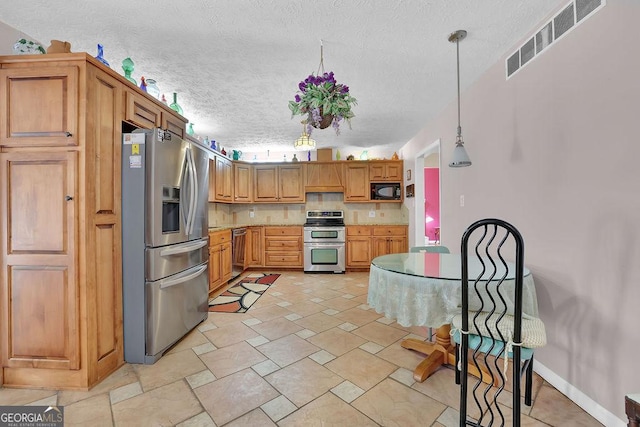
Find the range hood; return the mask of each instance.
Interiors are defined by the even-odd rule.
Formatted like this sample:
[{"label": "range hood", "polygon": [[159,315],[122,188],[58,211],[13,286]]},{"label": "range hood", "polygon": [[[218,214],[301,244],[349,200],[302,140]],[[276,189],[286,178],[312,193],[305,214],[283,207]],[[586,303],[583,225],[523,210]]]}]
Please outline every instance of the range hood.
[{"label": "range hood", "polygon": [[342,169],[340,164],[336,162],[308,162],[306,167],[305,186],[305,193],[326,193],[331,192],[340,193],[344,193],[344,189]]}]

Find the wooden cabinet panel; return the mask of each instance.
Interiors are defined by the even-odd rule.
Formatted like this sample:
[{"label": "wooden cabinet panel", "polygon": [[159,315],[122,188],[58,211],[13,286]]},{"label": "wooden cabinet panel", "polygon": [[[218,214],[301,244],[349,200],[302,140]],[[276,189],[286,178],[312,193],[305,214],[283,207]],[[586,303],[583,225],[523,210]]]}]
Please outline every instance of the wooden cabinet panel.
[{"label": "wooden cabinet panel", "polygon": [[225,285],[230,278],[232,273],[232,249],[231,251],[232,239],[231,230],[222,230],[209,233],[209,291],[213,292]]},{"label": "wooden cabinet panel", "polygon": [[407,226],[381,226],[373,227],[373,236],[406,236],[407,232]]},{"label": "wooden cabinet panel", "polygon": [[221,156],[214,156],[214,159],[210,160],[209,185],[209,202],[218,202],[231,203],[233,200],[233,169],[231,161]]},{"label": "wooden cabinet panel", "polygon": [[250,164],[240,163],[234,163],[233,166],[234,192],[234,202],[241,203],[253,202],[252,192],[253,194],[252,167]]},{"label": "wooden cabinet panel", "polygon": [[346,266],[354,268],[364,267],[369,268],[371,261],[371,239],[367,236],[363,237],[357,236],[352,237],[348,237],[346,247]]},{"label": "wooden cabinet panel", "polygon": [[263,265],[263,255],[264,251],[263,240],[263,227],[249,227],[247,230],[246,252],[245,257],[245,267],[255,267]]},{"label": "wooden cabinet panel", "polygon": [[178,137],[184,140],[186,132],[186,124],[187,122],[183,119],[176,116],[167,111],[162,111],[161,120],[161,128],[164,129]]},{"label": "wooden cabinet panel", "polygon": [[147,99],[142,95],[127,91],[125,95],[126,99],[125,120],[139,127],[146,129],[150,129],[162,126],[162,109],[151,101]]},{"label": "wooden cabinet panel", "polygon": [[345,179],[345,185],[344,200],[350,202],[368,202],[370,199],[369,172],[369,165],[366,163],[362,163],[354,162],[353,164],[349,163],[345,167],[344,175]]},{"label": "wooden cabinet panel", "polygon": [[303,165],[258,165],[254,166],[254,202],[272,202],[289,203],[304,202],[305,199],[303,175]]},{"label": "wooden cabinet panel", "polygon": [[222,281],[225,285],[231,277],[232,273],[232,243],[228,242],[221,245],[221,265]]},{"label": "wooden cabinet panel", "polygon": [[210,248],[209,273],[210,286],[209,287],[209,292],[212,292],[216,290],[222,282],[221,255],[221,245],[217,245]]},{"label": "wooden cabinet panel", "polygon": [[265,236],[302,236],[303,229],[299,226],[269,226],[264,228],[264,232]]},{"label": "wooden cabinet panel", "polygon": [[346,226],[347,267],[359,268],[362,267],[369,267],[372,259],[385,254],[407,252],[408,248],[407,241],[407,237],[408,227],[404,225],[398,226],[374,225],[364,225],[360,226]]},{"label": "wooden cabinet panel", "polygon": [[26,146],[72,146],[78,144],[78,66],[58,66],[39,69],[14,68],[0,70],[0,145],[17,147]]},{"label": "wooden cabinet panel", "polygon": [[0,153],[0,207],[2,262],[0,303],[2,352],[2,366],[14,368],[29,367],[63,369],[78,369],[80,365],[76,266],[76,180],[77,156],[75,152],[29,152]]},{"label": "wooden cabinet panel", "polygon": [[303,244],[302,240],[303,228],[300,226],[269,226],[264,228],[264,266],[294,267],[303,267]]},{"label": "wooden cabinet panel", "polygon": [[403,181],[403,166],[402,161],[371,161],[369,168],[369,178],[371,182],[384,181]]},{"label": "wooden cabinet panel", "polygon": [[344,192],[343,176],[342,169],[342,163],[336,162],[309,162],[305,164],[306,169],[305,174],[305,191],[310,192]]}]

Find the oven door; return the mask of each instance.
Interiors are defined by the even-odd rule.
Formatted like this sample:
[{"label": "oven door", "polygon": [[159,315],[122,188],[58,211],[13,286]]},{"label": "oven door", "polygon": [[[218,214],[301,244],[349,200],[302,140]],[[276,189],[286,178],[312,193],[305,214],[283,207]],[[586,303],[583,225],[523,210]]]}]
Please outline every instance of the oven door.
[{"label": "oven door", "polygon": [[334,243],[338,242],[343,243],[345,242],[345,227],[324,227],[320,226],[314,227],[306,226],[304,229],[304,237],[303,241],[306,243]]},{"label": "oven door", "polygon": [[345,273],[345,245],[343,241],[342,243],[304,243],[304,272],[322,272]]}]

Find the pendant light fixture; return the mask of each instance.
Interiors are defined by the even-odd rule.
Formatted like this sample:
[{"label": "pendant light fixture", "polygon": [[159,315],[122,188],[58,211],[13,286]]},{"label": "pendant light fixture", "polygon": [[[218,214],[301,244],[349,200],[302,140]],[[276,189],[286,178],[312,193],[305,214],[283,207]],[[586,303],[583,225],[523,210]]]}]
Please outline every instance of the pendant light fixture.
[{"label": "pendant light fixture", "polygon": [[464,30],[458,30],[450,34],[448,38],[449,42],[456,43],[457,71],[457,102],[458,122],[456,144],[454,149],[452,161],[449,164],[450,167],[464,167],[471,166],[472,163],[464,147],[460,122],[460,77],[459,54],[459,42],[465,38],[468,33]]},{"label": "pendant light fixture", "polygon": [[312,150],[316,150],[316,141],[310,137],[310,135],[306,132],[306,128],[303,122],[303,130],[302,134],[294,143],[294,149],[302,151]]}]

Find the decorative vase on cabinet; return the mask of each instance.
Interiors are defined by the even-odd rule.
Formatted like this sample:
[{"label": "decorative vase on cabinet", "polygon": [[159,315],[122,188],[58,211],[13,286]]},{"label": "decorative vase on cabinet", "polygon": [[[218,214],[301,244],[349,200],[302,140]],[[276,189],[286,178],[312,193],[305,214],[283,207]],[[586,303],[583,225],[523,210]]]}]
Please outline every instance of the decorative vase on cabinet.
[{"label": "decorative vase on cabinet", "polygon": [[178,104],[177,99],[177,94],[175,91],[173,94],[173,102],[174,103],[170,104],[170,108],[177,112],[177,113],[181,115],[183,114],[183,110],[181,106]]}]

